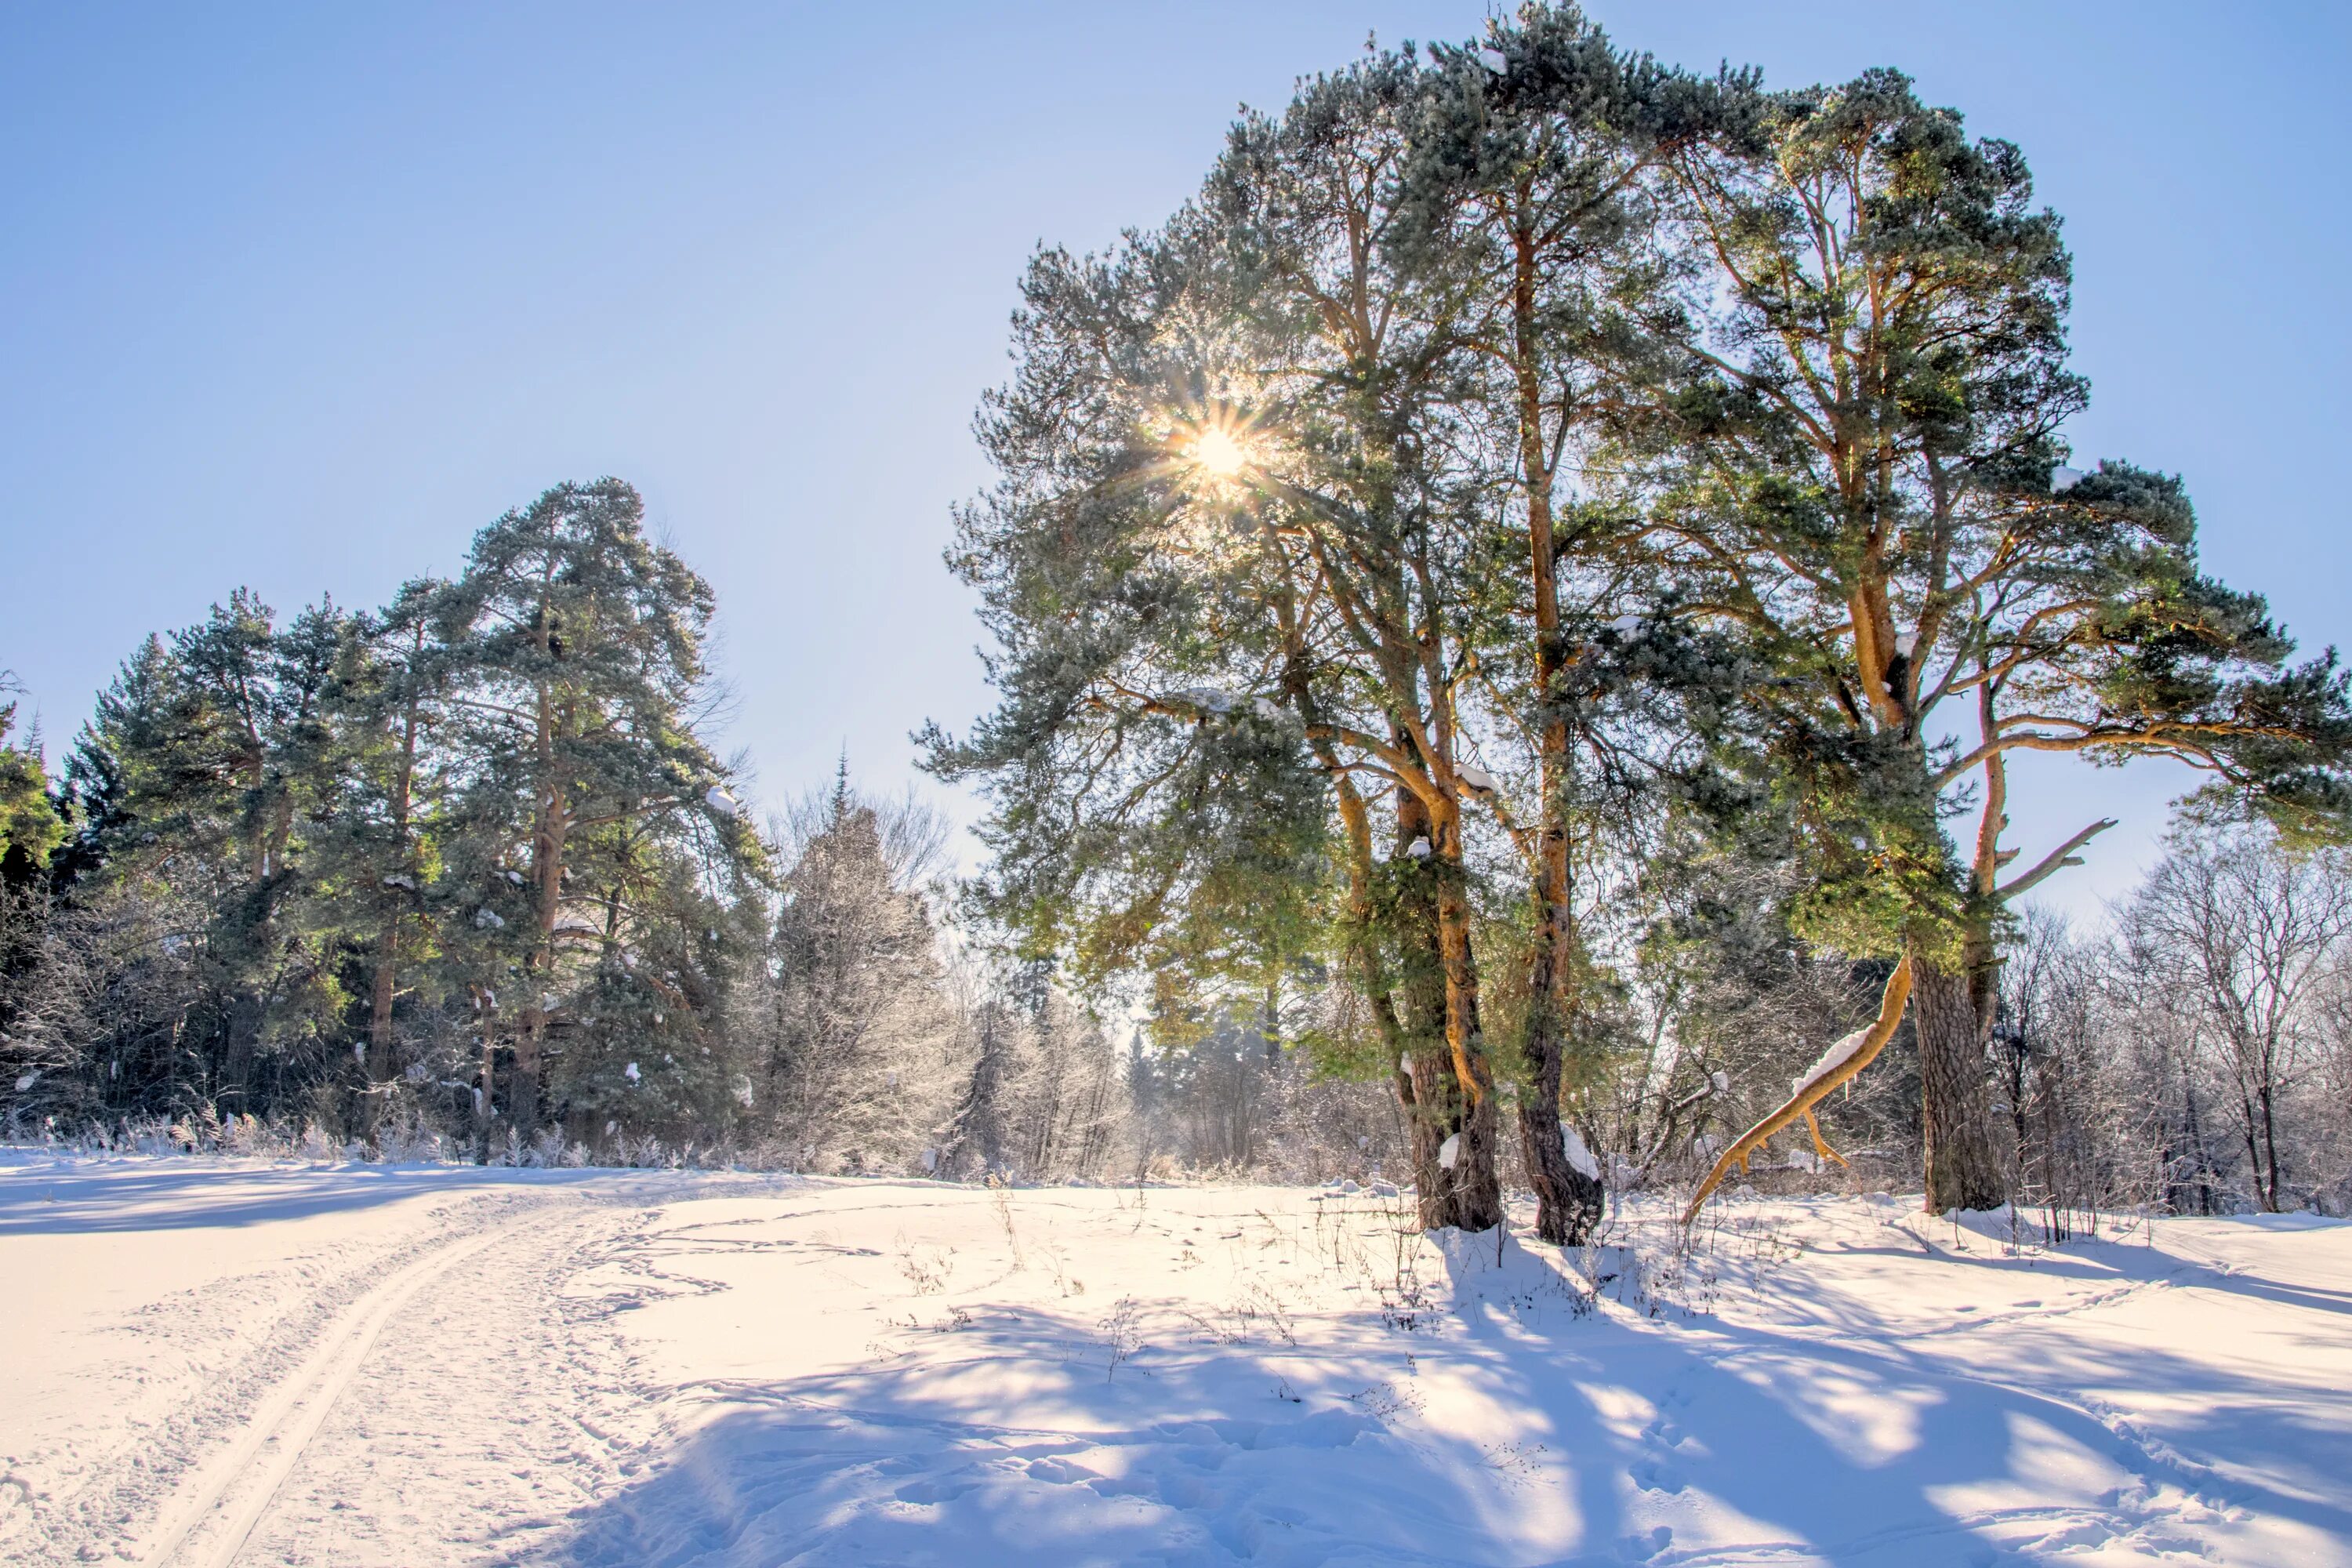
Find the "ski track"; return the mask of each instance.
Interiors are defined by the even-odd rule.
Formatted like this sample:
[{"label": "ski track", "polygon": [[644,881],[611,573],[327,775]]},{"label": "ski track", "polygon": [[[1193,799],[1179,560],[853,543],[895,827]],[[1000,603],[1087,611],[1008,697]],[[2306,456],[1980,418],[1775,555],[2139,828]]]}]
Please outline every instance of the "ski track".
[{"label": "ski track", "polygon": [[[36,1453],[0,1479],[0,1561],[197,1568],[480,1563],[516,1568],[718,1568],[934,1563],[1307,1565],[1920,1564],[2352,1562],[2352,1509],[2249,1469],[2219,1425],[2168,1427],[2112,1397],[2117,1339],[2195,1309],[2189,1289],[2277,1314],[2231,1286],[2243,1264],[2180,1247],[2142,1261],[1927,1249],[1900,1266],[1931,1285],[1969,1266],[2011,1294],[1956,1322],[1874,1286],[1867,1259],[1836,1289],[1766,1248],[1721,1261],[1738,1308],[1713,1318],[1571,1300],[1576,1279],[1549,1253],[1495,1267],[1491,1243],[1423,1251],[1423,1267],[1449,1277],[1405,1331],[1367,1308],[1380,1289],[1381,1215],[1214,1189],[1140,1198],[1023,1192],[1009,1209],[954,1188],[619,1175],[538,1187],[497,1184],[428,1197],[396,1227],[352,1227],[316,1253],[158,1300],[96,1330],[196,1370],[193,1398],[106,1451]],[[1763,1476],[1817,1437],[1852,1487],[1891,1464],[1887,1507],[1795,1505],[1737,1466],[1761,1422]],[[1900,1431],[1906,1411],[1939,1414],[1948,1432],[2009,1430],[1963,1465],[1928,1463]],[[719,1348],[793,1375],[690,1373],[719,1313],[752,1318]],[[2074,1345],[2109,1355],[2087,1387],[2067,1370]],[[2031,1486],[2037,1440],[2071,1477]],[[1281,1301],[1288,1319],[1234,1318],[1235,1305]],[[1100,1275],[1129,1251],[1092,1300],[1068,1274]],[[1784,1223],[1838,1226],[1853,1217],[1820,1209]],[[1360,1227],[1351,1256],[1325,1228]],[[2324,1307],[2336,1291],[2286,1282]]]},{"label": "ski track", "polygon": [[[288,1268],[303,1289],[274,1293],[258,1331],[240,1352],[234,1342],[240,1311],[269,1279],[228,1281],[213,1291],[184,1291],[133,1313],[114,1327],[138,1358],[166,1351],[203,1372],[192,1399],[119,1450],[84,1470],[84,1483],[41,1511],[54,1523],[47,1541],[5,1542],[12,1552],[26,1544],[41,1552],[29,1562],[158,1561],[202,1521],[181,1510],[190,1488],[215,1499],[235,1477],[216,1473],[256,1421],[288,1415],[284,1406],[326,1367],[312,1364],[332,1349],[338,1331],[357,1332],[388,1291],[499,1226],[515,1208],[538,1206],[531,1199],[501,1194],[458,1195],[426,1211],[422,1233],[380,1247],[352,1241]],[[205,1366],[226,1348],[230,1359],[215,1371]],[[74,1471],[69,1456],[59,1468]]]},{"label": "ski track", "polygon": [[[605,1331],[614,1303],[572,1294],[574,1278],[641,1243],[643,1212],[587,1204],[562,1215],[528,1216],[446,1258],[385,1310],[398,1330],[350,1361],[337,1393],[357,1382],[356,1394],[320,1412],[313,1436],[299,1453],[278,1456],[278,1482],[246,1510],[247,1528],[203,1560],[206,1568],[262,1564],[404,1565],[420,1534],[438,1538],[455,1561],[482,1554],[498,1540],[526,1539],[627,1478],[634,1447],[627,1354]],[[410,1496],[416,1479],[431,1478],[429,1496]]]}]

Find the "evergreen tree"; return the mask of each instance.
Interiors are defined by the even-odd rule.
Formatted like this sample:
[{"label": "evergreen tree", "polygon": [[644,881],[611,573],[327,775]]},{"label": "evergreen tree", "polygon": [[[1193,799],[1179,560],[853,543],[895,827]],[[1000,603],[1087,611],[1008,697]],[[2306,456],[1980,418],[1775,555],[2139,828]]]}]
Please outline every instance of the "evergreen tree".
[{"label": "evergreen tree", "polygon": [[1562,1121],[1565,1098],[1581,1094],[1598,1076],[1599,1012],[1577,877],[1610,806],[1624,809],[1630,727],[1606,712],[1610,666],[1634,638],[1622,629],[1652,592],[1612,512],[1579,505],[1576,478],[1620,396],[1620,364],[1669,268],[1653,245],[1652,170],[1717,111],[1715,91],[1643,57],[1620,55],[1574,5],[1530,5],[1491,27],[1483,47],[1434,50],[1410,191],[1411,246],[1437,263],[1460,292],[1461,410],[1479,438],[1464,444],[1504,511],[1477,602],[1487,609],[1477,648],[1489,689],[1504,701],[1489,750],[1499,772],[1529,786],[1507,821],[1528,870],[1528,912],[1523,927],[1519,1106],[1523,1161],[1538,1197],[1538,1233],[1555,1243],[1580,1244],[1601,1215],[1600,1171]]},{"label": "evergreen tree", "polygon": [[[1037,942],[1073,928],[1080,973],[1150,953],[1158,1027],[1196,1029],[1222,1009],[1171,989],[1203,972],[1243,982],[1248,995],[1312,952],[1311,924],[1334,915],[1370,996],[1397,1091],[1412,1106],[1424,1222],[1485,1227],[1497,1217],[1495,1087],[1481,1024],[1457,705],[1465,542],[1458,502],[1423,461],[1444,389],[1448,316],[1396,250],[1364,241],[1394,223],[1420,82],[1410,58],[1387,54],[1310,88],[1282,121],[1245,120],[1195,209],[1104,262],[1045,254],[1031,269],[1016,383],[993,402],[983,431],[1003,481],[964,518],[959,565],[989,598],[1006,700],[970,742],[932,753],[942,773],[990,775],[1000,805],[991,828],[1005,887],[989,908]],[[1298,901],[1328,855],[1344,880],[1326,912]]]},{"label": "evergreen tree", "polygon": [[[2093,824],[2003,881],[2011,752],[2067,752],[2105,763],[2159,753],[2210,770],[2263,812],[2315,831],[2336,818],[2351,723],[2332,658],[2296,667],[2260,599],[2226,589],[2197,571],[2192,513],[2179,480],[2112,462],[2084,475],[2065,467],[2062,428],[2086,394],[2064,363],[2070,261],[2015,146],[1965,137],[1958,113],[1920,104],[1905,77],[1882,69],[1840,88],[1761,97],[1672,156],[1673,242],[1701,261],[1678,318],[1660,318],[1665,363],[1640,435],[1653,454],[1650,546],[1698,616],[1737,632],[1764,679],[1749,688],[1820,868],[1808,929],[1853,953],[1905,956],[1918,1026],[1930,1208],[1996,1206],[2008,1193],[1985,1083],[2002,908],[2063,866],[2104,823]],[[1973,848],[1953,845],[1941,821],[1972,786],[1980,805]],[[1948,702],[1974,733],[1954,746],[1938,741]]]},{"label": "evergreen tree", "polygon": [[794,1164],[905,1170],[928,1145],[946,1108],[953,1019],[944,998],[937,931],[922,885],[941,843],[936,822],[910,802],[890,805],[862,800],[850,786],[845,764],[827,795],[802,804],[789,830],[795,846],[767,947],[765,983],[741,1025],[748,1046],[746,1125],[789,1150]]},{"label": "evergreen tree", "polygon": [[402,1068],[395,1050],[395,1007],[429,963],[434,919],[427,899],[439,871],[435,830],[439,805],[440,727],[444,718],[432,607],[446,585],[427,581],[405,584],[388,609],[354,620],[341,649],[330,696],[336,791],[315,850],[321,896],[333,903],[361,958],[367,1012],[364,1039],[356,1047],[372,1104],[380,1102]]},{"label": "evergreen tree", "polygon": [[[492,1113],[495,1037],[511,1016],[512,1073],[506,1102],[513,1123],[527,1133],[541,1121],[549,1032],[583,1016],[563,994],[587,963],[606,964],[626,952],[643,914],[625,901],[647,836],[679,853],[698,845],[722,875],[756,859],[756,845],[727,786],[727,772],[694,732],[689,711],[706,682],[701,650],[713,605],[709,588],[673,554],[643,537],[641,499],[621,480],[561,485],[478,533],[461,578],[441,597],[438,666],[454,726],[454,790],[439,894],[455,917],[442,921],[445,952],[482,1016],[482,1115]],[[694,1014],[695,998],[640,963],[636,982],[668,1005],[646,1012]],[[600,884],[604,924],[565,919]]]},{"label": "evergreen tree", "polygon": [[[9,741],[16,723],[16,703],[0,701],[0,888],[13,892],[28,889],[45,876],[50,856],[65,837],[65,827],[51,795],[49,782],[37,738],[20,745]],[[0,671],[0,693],[11,689],[11,678]]]}]

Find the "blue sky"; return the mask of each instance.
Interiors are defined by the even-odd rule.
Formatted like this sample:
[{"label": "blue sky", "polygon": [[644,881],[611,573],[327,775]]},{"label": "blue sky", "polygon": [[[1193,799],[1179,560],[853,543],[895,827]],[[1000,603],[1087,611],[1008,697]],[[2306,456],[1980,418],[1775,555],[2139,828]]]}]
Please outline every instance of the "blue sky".
[{"label": "blue sky", "polygon": [[[719,668],[740,696],[725,743],[749,751],[760,795],[776,800],[822,778],[843,745],[864,779],[889,789],[913,776],[908,731],[927,717],[961,728],[986,704],[969,599],[940,564],[951,504],[986,481],[967,430],[977,395],[1005,374],[1005,322],[1024,257],[1041,240],[1086,249],[1160,219],[1194,186],[1237,103],[1278,107],[1297,75],[1347,61],[1366,38],[1461,38],[1481,27],[1475,4],[898,5],[13,6],[0,19],[0,513],[9,574],[0,664],[19,673],[57,756],[118,662],[147,631],[188,624],[241,583],[288,612],[321,594],[372,605],[410,574],[455,569],[474,530],[560,479],[617,473],[640,486],[657,528],[719,591]],[[2352,638],[2336,454],[2346,437],[2347,190],[2340,98],[2352,11],[2335,5],[1734,4],[1603,1],[1591,7],[1620,42],[1689,66],[1754,62],[1782,86],[1895,64],[1984,132],[2021,142],[2076,252],[2076,362],[2095,384],[2076,448],[2185,472],[2201,508],[2209,567],[2271,599],[2308,647]],[[2126,818],[2057,897],[2087,911],[2146,863],[2180,775],[2039,764],[2015,816],[2028,857],[2094,815]]]}]

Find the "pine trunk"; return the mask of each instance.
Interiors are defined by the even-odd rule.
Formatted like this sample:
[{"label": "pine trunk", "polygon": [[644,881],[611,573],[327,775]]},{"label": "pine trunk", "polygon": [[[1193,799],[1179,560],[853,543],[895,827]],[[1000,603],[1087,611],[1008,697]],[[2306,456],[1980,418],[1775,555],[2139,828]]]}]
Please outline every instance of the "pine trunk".
[{"label": "pine trunk", "polygon": [[1499,1121],[1492,1073],[1486,1058],[1479,1006],[1479,983],[1473,942],[1458,808],[1449,801],[1432,817],[1430,840],[1434,852],[1425,864],[1436,879],[1437,936],[1444,982],[1444,1034],[1451,1066],[1464,1101],[1456,1130],[1456,1159],[1444,1171],[1452,1207],[1451,1224],[1465,1230],[1482,1231],[1502,1223],[1504,1212],[1498,1174]]},{"label": "pine trunk", "polygon": [[1523,1154],[1538,1199],[1537,1235],[1556,1246],[1583,1245],[1604,1206],[1602,1183],[1578,1171],[1568,1160],[1562,1139],[1561,1092],[1574,1002],[1570,990],[1574,939],[1569,831],[1570,736],[1559,680],[1568,660],[1559,601],[1557,544],[1552,509],[1553,452],[1543,417],[1543,343],[1538,311],[1539,244],[1530,190],[1521,187],[1514,226],[1513,322],[1521,478],[1526,489],[1539,734],[1539,833],[1536,882],[1537,922],[1528,954],[1529,1013],[1522,1046],[1528,1079],[1519,1106]]},{"label": "pine trunk", "polygon": [[480,1044],[479,1087],[476,1109],[476,1124],[478,1163],[487,1163],[490,1156],[492,1130],[495,1119],[495,1044],[487,1017]]},{"label": "pine trunk", "polygon": [[1424,916],[1405,938],[1403,948],[1406,973],[1399,988],[1405,1038],[1406,1083],[1402,1087],[1410,1114],[1408,1129],[1420,1226],[1427,1231],[1457,1224],[1450,1172],[1440,1163],[1444,1142],[1460,1131],[1464,1098],[1454,1072],[1444,1036],[1445,1007],[1442,957],[1433,905],[1421,899],[1407,899],[1405,913]]},{"label": "pine trunk", "polygon": [[1922,1081],[1927,1208],[1930,1213],[1998,1208],[2009,1199],[2007,1174],[1993,1135],[1985,1051],[1987,1025],[1976,1002],[1969,975],[1938,967],[1915,947],[1912,952],[1913,1009]]},{"label": "pine trunk", "polygon": [[1566,1155],[1560,1104],[1562,1049],[1556,1035],[1557,1018],[1550,1008],[1538,1008],[1528,1026],[1528,1052],[1531,1079],[1521,1102],[1519,1118],[1524,1158],[1538,1200],[1537,1232],[1539,1239],[1562,1247],[1586,1245],[1602,1215],[1605,1195],[1602,1182],[1576,1169]]},{"label": "pine trunk", "polygon": [[362,1137],[372,1136],[379,1118],[382,1098],[373,1089],[391,1080],[394,1071],[390,1050],[392,1021],[396,988],[398,924],[396,916],[387,920],[380,935],[378,962],[372,980],[371,1012],[358,1131]]}]

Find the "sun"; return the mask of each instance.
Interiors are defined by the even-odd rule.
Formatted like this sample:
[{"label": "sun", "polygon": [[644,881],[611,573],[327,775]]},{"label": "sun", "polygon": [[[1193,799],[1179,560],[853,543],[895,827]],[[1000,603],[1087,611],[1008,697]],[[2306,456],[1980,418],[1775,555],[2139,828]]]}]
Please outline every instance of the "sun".
[{"label": "sun", "polygon": [[1191,443],[1190,457],[1192,463],[1202,471],[1217,478],[1229,479],[1237,475],[1250,464],[1249,455],[1241,443],[1224,428],[1213,425],[1202,428]]}]

